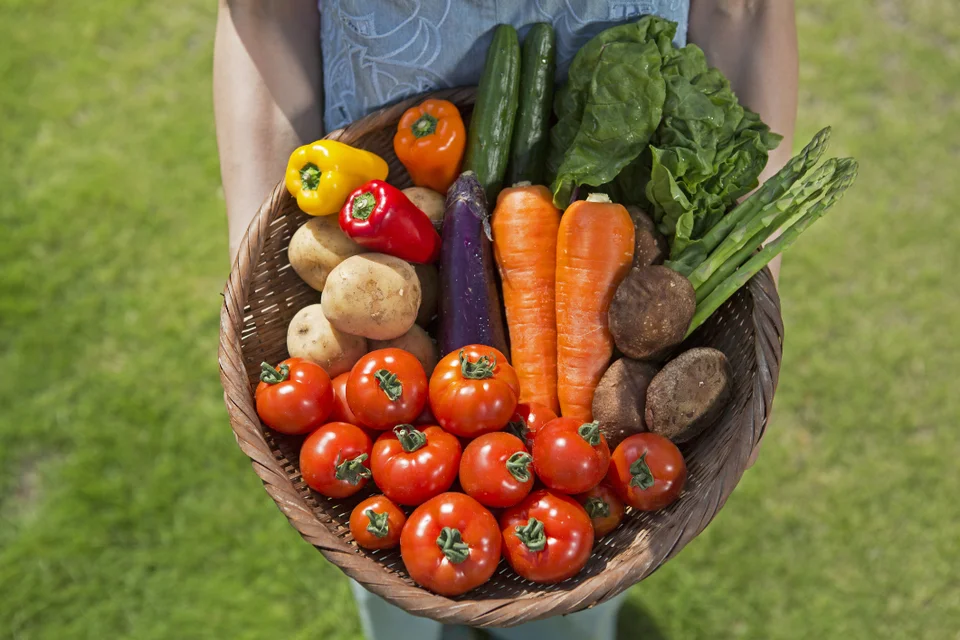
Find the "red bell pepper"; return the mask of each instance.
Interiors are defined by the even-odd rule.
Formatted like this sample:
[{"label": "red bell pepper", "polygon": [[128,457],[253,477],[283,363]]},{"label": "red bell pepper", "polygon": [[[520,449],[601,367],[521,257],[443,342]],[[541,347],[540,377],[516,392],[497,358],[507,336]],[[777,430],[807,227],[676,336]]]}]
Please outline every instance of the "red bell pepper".
[{"label": "red bell pepper", "polygon": [[339,214],[339,224],[342,230],[357,243],[366,248],[417,263],[432,263],[438,259],[441,245],[441,239],[428,216],[408,199],[403,192],[381,180],[371,180],[350,194]]}]

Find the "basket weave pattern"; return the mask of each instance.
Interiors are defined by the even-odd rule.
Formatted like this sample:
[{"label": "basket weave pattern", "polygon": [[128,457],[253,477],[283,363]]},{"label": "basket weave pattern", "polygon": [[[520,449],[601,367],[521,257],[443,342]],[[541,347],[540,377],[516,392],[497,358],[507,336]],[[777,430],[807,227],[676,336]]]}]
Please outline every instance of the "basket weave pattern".
[{"label": "basket weave pattern", "polygon": [[[688,340],[687,346],[711,346],[726,353],[735,375],[732,399],[721,420],[698,439],[681,446],[690,474],[681,500],[656,513],[629,512],[622,525],[599,542],[582,573],[558,585],[536,585],[515,575],[503,561],[489,583],[453,600],[421,589],[407,576],[398,551],[365,551],[354,544],[347,523],[353,506],[376,489],[372,486],[349,500],[328,499],[307,488],[297,468],[301,437],[279,435],[264,427],[256,414],[253,393],[263,361],[274,363],[286,358],[286,325],[300,308],[320,301],[320,294],[302,282],[289,265],[286,249],[293,232],[307,220],[281,182],[265,202],[250,225],[226,285],[222,310],[219,361],[225,400],[238,445],[250,459],[265,488],[292,525],[331,562],[373,592],[409,612],[445,622],[484,626],[507,626],[580,610],[608,599],[651,574],[701,532],[720,509],[739,480],[769,416],[781,360],[783,329],[778,297],[768,270],[762,271]],[[402,188],[410,185],[409,177],[393,152],[392,138],[402,111],[422,100],[422,96],[379,111],[327,137],[376,152],[390,163],[390,182]],[[434,93],[457,104],[467,119],[474,100],[474,88],[461,88]]]}]

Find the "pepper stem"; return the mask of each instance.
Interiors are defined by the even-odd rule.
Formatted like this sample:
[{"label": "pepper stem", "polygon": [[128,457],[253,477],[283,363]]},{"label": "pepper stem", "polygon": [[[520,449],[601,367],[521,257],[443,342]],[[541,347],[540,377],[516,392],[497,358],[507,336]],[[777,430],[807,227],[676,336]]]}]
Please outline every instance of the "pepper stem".
[{"label": "pepper stem", "polygon": [[372,509],[369,509],[364,512],[369,519],[369,523],[366,530],[377,538],[385,538],[389,533],[388,512],[377,512]]},{"label": "pepper stem", "polygon": [[317,165],[311,162],[309,162],[302,167],[300,171],[301,184],[303,189],[310,191],[314,191],[318,189],[321,175],[321,171]]},{"label": "pepper stem", "polygon": [[601,434],[599,428],[599,422],[596,421],[582,424],[578,429],[578,433],[586,442],[592,446],[598,446],[601,441]]},{"label": "pepper stem", "polygon": [[546,545],[547,539],[544,529],[544,523],[533,517],[530,517],[526,526],[515,526],[515,534],[530,551],[538,552],[544,549]]},{"label": "pepper stem", "polygon": [[632,476],[629,485],[644,490],[654,487],[655,479],[648,465],[645,460],[646,452],[631,464],[629,470]]},{"label": "pepper stem", "polygon": [[608,194],[602,193],[592,193],[587,196],[586,201],[594,203],[610,203],[612,202]]},{"label": "pepper stem", "polygon": [[461,533],[458,529],[449,527],[444,527],[441,531],[436,543],[451,564],[459,564],[467,560],[470,554],[470,549],[469,545],[462,541]]},{"label": "pepper stem", "polygon": [[595,496],[588,498],[584,504],[584,507],[589,517],[592,519],[609,517],[610,513],[609,505],[606,501],[599,497]]},{"label": "pepper stem", "polygon": [[368,458],[368,453],[363,453],[352,459],[341,461],[341,455],[339,452],[335,462],[335,479],[354,485],[358,484],[360,480],[371,477],[371,471],[363,464]]},{"label": "pepper stem", "polygon": [[351,209],[351,217],[358,220],[365,221],[372,215],[376,204],[376,199],[372,192],[366,191],[357,195],[352,202]]},{"label": "pepper stem", "polygon": [[426,445],[427,441],[426,435],[409,424],[395,426],[393,430],[406,453],[411,453],[416,451]]},{"label": "pepper stem", "polygon": [[522,418],[518,420],[509,422],[505,428],[505,431],[514,435],[522,441],[525,441],[528,431],[528,427],[525,421]]},{"label": "pepper stem", "polygon": [[464,378],[478,380],[492,378],[497,365],[495,356],[492,360],[487,356],[480,356],[476,362],[471,362],[466,356],[464,350],[459,351],[459,358],[461,366],[461,371]]},{"label": "pepper stem", "polygon": [[285,364],[281,364],[277,369],[266,362],[262,362],[260,380],[269,384],[278,384],[289,379],[289,365]]},{"label": "pepper stem", "polygon": [[399,380],[396,374],[386,369],[379,369],[374,373],[374,377],[379,383],[381,389],[392,402],[398,400],[402,394],[402,384]]},{"label": "pepper stem", "polygon": [[423,113],[411,126],[411,130],[414,135],[418,139],[432,134],[436,131],[438,120],[437,118],[428,113]]},{"label": "pepper stem", "polygon": [[530,469],[530,465],[532,461],[532,456],[525,451],[517,451],[508,458],[506,462],[506,468],[517,481],[523,483],[528,482],[531,478]]}]

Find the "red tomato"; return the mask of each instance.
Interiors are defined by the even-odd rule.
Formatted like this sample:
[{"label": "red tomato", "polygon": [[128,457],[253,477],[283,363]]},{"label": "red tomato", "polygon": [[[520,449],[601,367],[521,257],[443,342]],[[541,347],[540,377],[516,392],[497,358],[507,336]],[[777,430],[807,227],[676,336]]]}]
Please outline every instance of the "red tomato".
[{"label": "red tomato", "polygon": [[376,495],[368,498],[359,503],[352,511],[349,522],[351,533],[359,546],[368,549],[386,549],[395,547],[399,544],[401,532],[406,521],[406,517],[399,507],[383,495]]},{"label": "red tomato", "polygon": [[640,433],[628,437],[620,443],[613,454],[608,474],[608,480],[623,501],[633,508],[644,511],[658,510],[674,502],[680,494],[686,481],[687,469],[681,452],[670,440],[654,433]]},{"label": "red tomato", "polygon": [[449,354],[440,361],[431,378],[429,387],[430,403],[440,425],[446,430],[459,436],[471,438],[502,429],[510,419],[516,407],[519,394],[519,382],[515,371],[501,352],[485,345],[471,345]]},{"label": "red tomato", "polygon": [[304,441],[300,454],[300,468],[304,481],[313,489],[323,495],[334,498],[343,498],[354,494],[365,486],[371,476],[368,459],[372,448],[372,440],[360,427],[342,422],[327,423],[312,434]]},{"label": "red tomato", "polygon": [[523,440],[528,450],[532,450],[536,433],[549,422],[559,417],[550,408],[539,403],[519,403],[507,426],[507,430]]},{"label": "red tomato", "polygon": [[360,421],[349,407],[346,396],[346,387],[350,372],[345,372],[335,377],[332,382],[335,397],[333,409],[329,417],[329,421],[345,422],[356,425],[361,425]]},{"label": "red tomato", "polygon": [[377,430],[387,430],[397,425],[411,423],[418,417],[427,401],[427,379],[423,368],[417,358],[408,352],[393,347],[374,351],[362,357],[351,370],[347,384],[347,398],[349,406],[362,424]]},{"label": "red tomato", "polygon": [[457,477],[461,454],[461,446],[457,438],[436,426],[428,426],[420,430],[408,425],[401,425],[378,437],[373,447],[371,466],[376,483],[386,496],[400,504],[411,506],[418,505],[448,490]]},{"label": "red tomato", "polygon": [[453,596],[462,594],[488,581],[494,572],[500,558],[501,540],[496,518],[478,502],[465,494],[449,492],[435,497],[418,507],[410,516],[401,534],[401,556],[411,578],[422,586],[440,595]]},{"label": "red tomato", "polygon": [[488,507],[501,508],[515,505],[528,495],[534,483],[534,478],[531,466],[532,458],[519,438],[508,433],[496,432],[482,435],[470,442],[465,449],[460,464],[460,481],[464,492]]},{"label": "red tomato", "polygon": [[560,582],[575,575],[584,567],[590,556],[594,540],[594,530],[590,518],[582,506],[571,497],[546,490],[539,490],[532,493],[519,504],[505,511],[500,518],[504,555],[515,572],[525,579],[544,584]]},{"label": "red tomato", "polygon": [[615,530],[624,517],[625,509],[623,502],[609,484],[603,482],[590,490],[575,497],[584,507],[593,524],[596,539],[602,537]]},{"label": "red tomato", "polygon": [[561,417],[550,422],[538,431],[535,439],[533,453],[535,471],[546,486],[552,490],[570,494],[583,493],[597,485],[605,477],[610,459],[609,448],[597,422],[585,423],[575,419]]},{"label": "red tomato", "polygon": [[328,419],[334,404],[334,395],[330,378],[321,366],[300,358],[290,358],[283,361],[275,368],[266,363],[261,364],[261,381],[256,388],[255,395],[257,413],[267,426],[279,432],[292,435],[309,433],[323,425]]}]

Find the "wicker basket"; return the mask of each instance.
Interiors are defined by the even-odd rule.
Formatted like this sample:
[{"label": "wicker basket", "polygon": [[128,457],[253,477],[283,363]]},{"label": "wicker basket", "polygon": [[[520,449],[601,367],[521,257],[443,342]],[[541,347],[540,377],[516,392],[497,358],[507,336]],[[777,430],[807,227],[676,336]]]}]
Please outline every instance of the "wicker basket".
[{"label": "wicker basket", "polygon": [[[319,294],[303,283],[290,267],[286,251],[291,234],[307,219],[280,183],[264,203],[249,228],[225,288],[221,320],[219,361],[226,404],[238,444],[251,461],[265,488],[294,527],[329,560],[368,589],[411,613],[445,622],[484,626],[510,626],[554,615],[578,611],[611,598],[652,573],[701,532],[720,509],[740,479],[752,451],[761,436],[770,410],[779,370],[783,330],[778,297],[768,270],[762,271],[689,339],[690,345],[708,345],[724,351],[731,363],[735,380],[733,398],[720,422],[698,439],[681,447],[689,467],[689,480],[680,501],[656,513],[629,512],[622,525],[599,542],[583,572],[559,585],[543,586],[523,580],[503,563],[489,582],[463,596],[451,599],[422,590],[407,576],[398,551],[366,551],[354,545],[347,523],[352,507],[371,490],[347,500],[326,499],[305,486],[298,469],[298,450],[303,438],[283,436],[265,428],[258,419],[252,394],[263,361],[276,362],[287,357],[285,339],[288,322],[300,308],[319,301]],[[401,187],[410,186],[409,176],[393,154],[392,139],[399,116],[422,96],[379,111],[327,136],[380,154],[389,162],[391,183]],[[454,101],[468,118],[475,97],[473,88],[441,91],[433,95]]]}]

